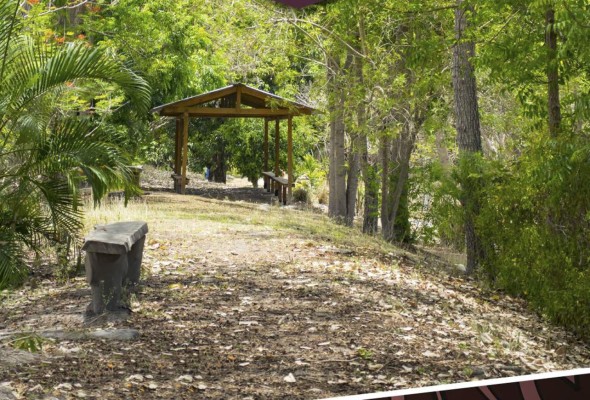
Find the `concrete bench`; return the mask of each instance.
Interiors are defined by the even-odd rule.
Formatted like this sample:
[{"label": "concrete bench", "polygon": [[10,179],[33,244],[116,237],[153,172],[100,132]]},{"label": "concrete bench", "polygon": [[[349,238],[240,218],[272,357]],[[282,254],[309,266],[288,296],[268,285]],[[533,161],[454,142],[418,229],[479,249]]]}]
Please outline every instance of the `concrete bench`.
[{"label": "concrete bench", "polygon": [[[279,197],[279,201],[285,205],[286,205],[287,201],[287,197],[288,179],[276,176],[273,172],[261,172],[265,180],[265,186],[268,192],[274,192],[275,195]],[[296,185],[292,184],[290,185],[293,187]]]},{"label": "concrete bench", "polygon": [[85,267],[87,280],[92,290],[92,301],[88,310],[95,314],[101,314],[105,309],[105,302],[107,311],[115,311],[125,308],[120,305],[122,289],[138,283],[140,275],[145,237],[148,231],[147,223],[140,221],[120,222],[104,225],[97,225],[86,238],[82,250],[86,251]]}]

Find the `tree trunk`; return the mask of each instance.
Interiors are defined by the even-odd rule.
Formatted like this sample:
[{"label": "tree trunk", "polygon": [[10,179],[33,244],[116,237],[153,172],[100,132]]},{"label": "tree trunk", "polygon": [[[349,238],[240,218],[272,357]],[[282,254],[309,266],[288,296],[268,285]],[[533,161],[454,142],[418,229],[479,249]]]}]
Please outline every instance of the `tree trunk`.
[{"label": "tree trunk", "polygon": [[[349,161],[347,185],[347,200],[346,225],[352,226],[355,218],[359,183],[359,175],[361,168],[361,160],[364,149],[367,147],[365,127],[366,123],[365,116],[365,107],[363,71],[362,59],[357,55],[353,55],[353,73],[352,80],[358,89],[353,92],[358,93],[356,112],[357,122],[355,129],[349,129],[352,134],[351,141],[351,146],[349,154]],[[359,48],[356,52],[360,52]]]},{"label": "tree trunk", "polygon": [[356,133],[351,140],[351,147],[350,152],[346,191],[346,215],[345,222],[347,226],[353,226],[354,220],[356,213],[356,206],[359,182],[360,162],[360,151],[362,139],[363,139],[360,133]]},{"label": "tree trunk", "polygon": [[391,139],[383,132],[379,142],[379,153],[381,164],[381,214],[380,212],[381,218],[382,232],[390,230],[389,210],[388,206],[389,190],[390,153]]},{"label": "tree trunk", "polygon": [[377,168],[369,159],[368,148],[368,139],[366,136],[362,138],[361,157],[361,166],[365,193],[363,219],[363,232],[367,234],[373,235],[377,234],[378,230],[379,204],[379,184]]},{"label": "tree trunk", "polygon": [[382,208],[382,216],[383,236],[386,241],[393,242],[400,242],[406,240],[410,233],[407,184],[409,175],[409,165],[417,134],[417,130],[413,120],[405,122],[399,137],[394,141],[393,146],[388,146],[387,150],[391,154],[386,158],[390,161],[386,171],[384,171],[384,183],[387,187],[383,187]]},{"label": "tree trunk", "polygon": [[[363,131],[359,141],[359,157],[365,193],[364,200],[363,223],[363,232],[367,234],[373,235],[377,234],[378,230],[379,204],[379,182],[377,168],[369,159],[368,142],[368,135]],[[358,127],[366,127],[366,107],[363,103],[359,103],[357,110]]]},{"label": "tree trunk", "polygon": [[[378,169],[375,161],[371,162],[369,155],[369,145],[367,127],[367,110],[368,104],[365,103],[366,94],[365,91],[366,83],[363,68],[363,58],[355,56],[355,73],[358,86],[362,89],[362,101],[359,101],[356,112],[359,137],[358,145],[359,159],[365,193],[364,198],[363,223],[363,232],[374,236],[378,231],[379,203],[379,188]],[[365,17],[364,10],[361,9],[359,13],[358,35],[357,38],[359,45],[357,51],[365,55],[367,54],[366,47]]]},{"label": "tree trunk", "polygon": [[546,23],[547,25],[545,43],[548,53],[547,75],[548,79],[548,117],[550,135],[554,137],[558,135],[561,123],[560,95],[559,90],[559,73],[557,55],[557,35],[554,28],[555,18],[555,12],[553,8],[549,8],[546,12]]},{"label": "tree trunk", "polygon": [[[471,6],[463,7],[463,0],[458,0],[455,15],[455,23],[456,43],[453,50],[453,66],[452,70],[454,93],[457,139],[459,150],[462,155],[470,155],[482,152],[480,125],[476,83],[473,66],[471,60],[475,53],[475,45],[473,41],[464,41],[463,36],[468,23],[467,14],[473,11]],[[468,177],[462,185],[461,203],[464,209],[465,219],[465,238],[467,258],[466,273],[471,274],[476,270],[483,257],[483,252],[480,239],[476,231],[475,220],[479,212],[479,202],[477,196],[477,183],[471,182]]]},{"label": "tree trunk", "polygon": [[210,175],[212,181],[219,183],[226,183],[227,179],[227,171],[225,149],[225,144],[223,140],[221,140],[218,146],[217,152],[213,155],[213,166]]},{"label": "tree trunk", "polygon": [[340,221],[345,221],[347,213],[346,167],[345,150],[345,124],[344,120],[345,94],[341,82],[341,78],[342,70],[334,60],[329,57],[328,66],[328,83],[331,92],[329,101],[330,121],[330,148],[329,187],[330,191],[329,196],[329,216],[334,219]]}]

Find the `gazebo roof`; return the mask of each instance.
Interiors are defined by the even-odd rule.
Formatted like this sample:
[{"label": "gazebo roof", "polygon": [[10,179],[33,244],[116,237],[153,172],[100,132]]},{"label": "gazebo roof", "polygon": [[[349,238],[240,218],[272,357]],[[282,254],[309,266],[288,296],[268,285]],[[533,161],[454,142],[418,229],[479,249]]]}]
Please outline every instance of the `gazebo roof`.
[{"label": "gazebo roof", "polygon": [[156,107],[150,110],[164,116],[182,116],[186,113],[191,117],[229,117],[286,118],[301,115],[309,115],[315,112],[314,108],[281,97],[243,84],[237,83],[223,88]]}]

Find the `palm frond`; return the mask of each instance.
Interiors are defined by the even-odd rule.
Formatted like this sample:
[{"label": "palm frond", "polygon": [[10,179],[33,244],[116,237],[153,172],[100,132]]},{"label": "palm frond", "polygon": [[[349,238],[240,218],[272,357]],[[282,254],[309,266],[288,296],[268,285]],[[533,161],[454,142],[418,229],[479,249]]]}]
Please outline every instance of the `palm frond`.
[{"label": "palm frond", "polygon": [[75,191],[83,174],[88,181],[93,191],[94,198],[97,202],[107,194],[109,190],[125,187],[130,180],[130,172],[127,167],[130,161],[125,155],[124,151],[115,144],[117,134],[106,126],[96,126],[90,121],[70,118],[59,121],[52,133],[39,143],[35,156],[38,160],[34,169],[34,173],[46,175],[59,172],[69,184],[70,190]]},{"label": "palm frond", "polygon": [[7,61],[10,47],[10,41],[12,37],[18,29],[19,22],[16,15],[20,7],[19,1],[11,0],[0,0],[0,82],[4,82],[4,76],[5,68],[8,63]]},{"label": "palm frond", "polygon": [[27,266],[22,260],[22,245],[18,238],[13,235],[11,231],[0,226],[0,290],[19,282],[26,276],[27,270]]},{"label": "palm frond", "polygon": [[132,105],[140,112],[145,112],[149,106],[150,100],[150,88],[146,81],[130,70],[126,68],[117,60],[100,49],[89,47],[80,43],[70,43],[60,47],[44,47],[40,49],[28,38],[14,39],[10,47],[10,61],[7,67],[4,90],[0,90],[0,113],[14,115],[20,115],[24,112],[30,112],[30,106],[33,101],[53,91],[62,90],[72,83],[78,80],[97,80],[115,84],[124,91],[129,98]]},{"label": "palm frond", "polygon": [[129,159],[117,143],[123,143],[114,130],[95,121],[68,117],[66,112],[55,107],[54,100],[69,90],[72,83],[101,82],[114,85],[123,91],[137,111],[146,112],[150,101],[150,89],[146,81],[127,68],[113,56],[100,49],[78,44],[46,46],[19,34],[17,14],[20,4],[13,0],[0,0],[0,102],[0,288],[21,279],[27,271],[22,255],[25,248],[37,250],[44,239],[54,239],[63,234],[75,237],[82,225],[79,190],[80,182],[86,179],[92,188],[96,203],[112,189],[124,189],[126,194],[136,189],[130,180]]}]

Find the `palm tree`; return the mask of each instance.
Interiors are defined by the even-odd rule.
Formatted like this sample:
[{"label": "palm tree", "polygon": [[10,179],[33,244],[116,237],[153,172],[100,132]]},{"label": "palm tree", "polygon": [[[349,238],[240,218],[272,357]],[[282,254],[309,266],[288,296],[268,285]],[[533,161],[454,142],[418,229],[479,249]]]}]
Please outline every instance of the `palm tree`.
[{"label": "palm tree", "polygon": [[128,159],[117,143],[117,132],[104,122],[77,118],[61,110],[58,105],[61,98],[72,91],[72,86],[84,85],[90,82],[104,82],[115,86],[125,94],[129,105],[139,112],[146,112],[150,101],[150,88],[146,82],[107,53],[82,43],[59,45],[40,44],[21,33],[22,13],[18,0],[0,0],[0,289],[21,279],[27,271],[23,255],[26,249],[38,250],[44,240],[51,240],[61,235],[75,235],[83,225],[78,188],[82,179],[88,180],[96,203],[114,187],[132,188]]}]

